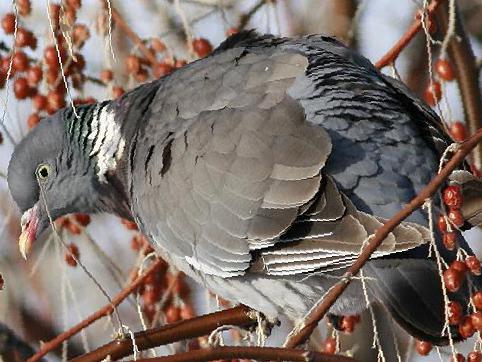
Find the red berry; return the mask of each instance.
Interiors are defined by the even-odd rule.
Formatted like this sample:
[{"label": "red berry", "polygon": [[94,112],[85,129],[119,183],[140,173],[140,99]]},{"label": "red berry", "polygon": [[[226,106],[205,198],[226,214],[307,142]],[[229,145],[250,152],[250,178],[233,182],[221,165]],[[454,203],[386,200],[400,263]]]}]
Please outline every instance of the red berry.
[{"label": "red berry", "polygon": [[70,233],[74,235],[78,235],[81,234],[82,230],[78,224],[71,222],[67,224],[67,228]]},{"label": "red berry", "polygon": [[168,307],[165,313],[166,321],[168,323],[172,323],[176,322],[180,320],[180,309],[177,307],[171,305],[171,306]]},{"label": "red berry", "polygon": [[59,25],[60,11],[60,5],[58,4],[50,4],[49,9],[50,18],[52,19],[52,25],[54,29],[57,29]]},{"label": "red berry", "polygon": [[447,306],[449,313],[449,324],[452,325],[458,325],[462,321],[463,315],[464,314],[463,309],[460,303],[456,301],[450,301]]},{"label": "red berry", "polygon": [[89,39],[90,35],[90,33],[88,27],[84,24],[77,24],[74,26],[73,35],[73,39],[74,43],[80,47],[85,43],[85,41]]},{"label": "red berry", "polygon": [[154,304],[159,301],[162,292],[161,288],[157,287],[158,286],[148,285],[144,290],[142,294],[143,301],[145,305],[150,305]]},{"label": "red berry", "polygon": [[472,295],[471,299],[474,306],[477,310],[482,311],[482,291],[478,291],[473,294]]},{"label": "red berry", "polygon": [[19,99],[24,99],[28,97],[30,93],[30,88],[28,84],[27,79],[23,77],[18,77],[14,82],[14,90],[15,96]]},{"label": "red berry", "polygon": [[470,271],[475,275],[481,275],[481,264],[477,257],[473,255],[469,255],[465,260],[465,262]]},{"label": "red berry", "polygon": [[467,134],[465,124],[459,121],[457,121],[450,124],[449,130],[451,135],[455,141],[460,142],[464,141],[467,137]]},{"label": "red berry", "polygon": [[132,54],[131,54],[127,56],[125,60],[126,67],[129,73],[134,74],[139,72],[141,67],[141,63],[140,58]]},{"label": "red berry", "polygon": [[41,67],[37,65],[30,67],[27,71],[27,78],[28,82],[31,87],[38,85],[42,78],[43,74]]},{"label": "red berry", "polygon": [[228,36],[228,37],[235,34],[239,32],[239,29],[235,27],[230,27],[226,32],[226,36]]},{"label": "red berry", "polygon": [[190,305],[185,303],[181,308],[180,311],[180,315],[181,319],[186,320],[194,318],[195,314],[193,309]]},{"label": "red berry", "polygon": [[478,351],[471,351],[467,356],[467,362],[481,362],[482,360],[482,353]]},{"label": "red berry", "polygon": [[137,224],[134,222],[127,219],[122,218],[121,221],[122,224],[129,230],[138,230]]},{"label": "red berry", "polygon": [[446,205],[451,209],[457,209],[461,207],[462,203],[462,192],[460,186],[456,185],[451,185],[444,188],[443,193],[443,200]]},{"label": "red berry", "polygon": [[472,324],[474,328],[480,332],[481,330],[482,332],[482,312],[475,312],[470,316],[471,318]]},{"label": "red berry", "polygon": [[466,339],[470,337],[475,333],[475,329],[472,323],[472,321],[471,317],[467,316],[465,317],[464,317],[460,325],[459,326],[459,332],[462,337],[462,338]]},{"label": "red berry", "polygon": [[170,65],[166,63],[157,63],[153,66],[152,71],[153,75],[155,78],[159,78],[164,76],[172,72],[174,68]]},{"label": "red berry", "polygon": [[38,125],[38,124],[40,121],[40,116],[36,113],[32,113],[27,120],[27,125],[29,129],[31,129]]},{"label": "red berry", "polygon": [[26,54],[22,51],[17,51],[14,55],[12,64],[16,71],[26,71],[28,68],[29,64],[29,60]]},{"label": "red berry", "polygon": [[420,355],[425,356],[429,354],[433,347],[431,343],[426,341],[422,341],[416,340],[416,349],[417,351]]},{"label": "red berry", "polygon": [[451,209],[448,214],[448,218],[453,225],[458,228],[462,227],[464,224],[464,219],[460,211],[461,210],[455,209]]},{"label": "red berry", "polygon": [[18,4],[18,11],[21,16],[28,16],[31,12],[31,4],[30,0],[20,0],[22,1],[18,1],[17,6]]},{"label": "red berry", "polygon": [[17,29],[17,36],[15,39],[15,46],[19,48],[29,46],[33,48],[32,44],[34,41],[34,37],[32,33],[26,29],[22,27],[21,27]]},{"label": "red berry", "polygon": [[432,81],[427,87],[424,93],[424,98],[427,103],[431,106],[435,106],[440,100],[442,96],[442,94],[440,82],[436,81]]},{"label": "red berry", "polygon": [[38,111],[45,110],[47,106],[47,100],[46,96],[39,93],[36,94],[36,95],[32,97],[32,101],[34,108]]},{"label": "red berry", "polygon": [[186,65],[187,63],[188,62],[184,59],[177,59],[174,64],[175,68],[180,68]]},{"label": "red berry", "polygon": [[340,329],[346,333],[351,333],[353,332],[356,325],[359,321],[359,319],[360,319],[358,315],[346,315],[348,316],[343,316],[343,317],[340,324]]},{"label": "red berry", "polygon": [[76,221],[81,225],[85,227],[85,226],[89,225],[89,224],[91,220],[90,215],[82,213],[76,213],[74,216]]},{"label": "red berry", "polygon": [[1,24],[3,29],[6,34],[13,34],[15,30],[15,22],[16,18],[14,14],[12,13],[7,13],[2,19]]},{"label": "red berry", "polygon": [[446,287],[450,292],[454,292],[458,291],[462,284],[464,276],[463,274],[456,270],[449,268],[443,272],[443,279]]},{"label": "red berry", "polygon": [[145,69],[141,68],[138,73],[137,72],[134,76],[136,80],[137,81],[141,83],[146,81],[148,78],[148,73]]},{"label": "red berry", "polygon": [[447,60],[443,59],[438,59],[435,63],[435,70],[439,77],[444,80],[449,81],[453,80],[455,78],[453,69],[451,65]]},{"label": "red berry", "polygon": [[457,353],[455,359],[455,361],[453,355],[450,359],[451,362],[465,362],[465,358],[464,357],[461,353]]},{"label": "red berry", "polygon": [[57,51],[55,47],[56,46],[49,46],[44,49],[44,58],[45,62],[49,68],[57,68],[59,67]]},{"label": "red berry", "polygon": [[120,87],[117,86],[112,88],[112,92],[113,98],[117,98],[121,96],[125,93],[124,89],[121,87]]},{"label": "red berry", "polygon": [[82,3],[82,1],[80,0],[67,0],[67,2],[68,6],[76,10],[77,10],[81,7]]},{"label": "red berry", "polygon": [[101,71],[100,75],[100,79],[105,83],[109,83],[113,78],[113,74],[112,70],[108,69],[105,69]]},{"label": "red berry", "polygon": [[326,339],[324,343],[324,352],[328,353],[329,354],[335,354],[336,352],[337,346],[336,339],[332,337],[330,337]]},{"label": "red berry", "polygon": [[182,297],[187,297],[189,293],[189,288],[183,277],[183,274],[177,273],[179,274],[173,274],[170,273],[166,274],[167,281],[167,285],[170,286],[172,285],[171,290],[174,295],[178,295]]},{"label": "red berry", "polygon": [[57,68],[48,68],[45,73],[44,76],[47,83],[47,84],[52,85],[54,85],[59,77],[59,69]]},{"label": "red berry", "polygon": [[60,91],[56,90],[52,90],[47,94],[48,104],[47,109],[49,113],[53,113],[62,108],[66,106],[65,100],[63,95]]},{"label": "red berry", "polygon": [[162,42],[159,38],[155,38],[151,40],[151,45],[154,50],[154,51],[159,52],[163,52],[166,50],[166,46],[165,46],[164,42]]},{"label": "red berry", "polygon": [[438,220],[437,225],[440,232],[443,233],[447,232],[447,225],[446,220],[443,214],[438,217]]},{"label": "red berry", "polygon": [[68,247],[66,252],[64,256],[64,258],[67,264],[72,267],[76,267],[77,265],[77,261],[75,261],[79,259],[79,251],[77,245],[73,243],[71,243]]},{"label": "red berry", "polygon": [[451,268],[461,273],[461,274],[465,274],[467,272],[468,268],[464,262],[457,260],[456,260],[451,263],[450,268]]},{"label": "red berry", "polygon": [[209,41],[203,38],[199,38],[193,40],[192,44],[194,52],[201,58],[205,57],[211,53],[213,49],[211,43],[210,45]]},{"label": "red berry", "polygon": [[446,248],[446,249],[451,251],[455,249],[456,243],[456,235],[458,235],[454,232],[447,232],[443,234],[443,243]]}]

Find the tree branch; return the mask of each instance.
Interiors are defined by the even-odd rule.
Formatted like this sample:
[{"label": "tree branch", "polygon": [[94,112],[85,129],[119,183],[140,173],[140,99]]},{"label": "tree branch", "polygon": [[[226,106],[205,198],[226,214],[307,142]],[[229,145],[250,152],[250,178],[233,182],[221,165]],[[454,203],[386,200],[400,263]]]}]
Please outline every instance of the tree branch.
[{"label": "tree branch", "polygon": [[259,0],[248,12],[242,15],[241,16],[239,21],[238,28],[239,30],[243,30],[250,20],[262,7],[268,1],[266,0]]},{"label": "tree branch", "polygon": [[207,361],[231,359],[235,358],[252,359],[259,361],[279,361],[312,362],[357,362],[353,358],[340,355],[336,355],[324,353],[292,349],[265,347],[217,347],[215,348],[210,348],[195,350],[174,355],[163,357],[144,359],[138,359],[137,362],[207,362]]},{"label": "tree branch", "polygon": [[[448,51],[449,57],[454,68],[461,95],[465,116],[466,123],[468,127],[469,134],[474,134],[482,125],[482,108],[481,104],[482,98],[479,82],[479,73],[477,67],[477,63],[468,38],[466,34],[458,11],[456,10],[455,33],[449,44]],[[448,19],[448,5],[444,4],[437,13],[440,29],[445,33],[447,29]],[[474,150],[473,155],[474,164],[478,170],[482,170],[482,145],[478,145]]]},{"label": "tree branch", "polygon": [[38,361],[49,352],[57,348],[66,340],[70,338],[99,319],[112,313],[115,307],[118,305],[139,287],[146,279],[149,275],[156,271],[158,267],[164,263],[161,259],[158,259],[141,275],[114,297],[111,304],[106,305],[76,325],[49,341],[44,343],[39,351],[26,361],[29,362],[34,362]]},{"label": "tree branch", "polygon": [[[139,49],[146,59],[153,65],[158,62],[155,56],[151,51],[144,43],[141,38],[137,35],[127,23],[115,8],[111,4],[112,16],[113,21],[119,26],[131,40]],[[107,0],[102,0],[105,8],[109,7],[108,6]]]},{"label": "tree branch", "polygon": [[460,144],[457,150],[453,156],[442,169],[418,195],[408,203],[405,207],[378,229],[366,246],[361,252],[359,256],[346,272],[345,277],[332,288],[304,320],[301,326],[296,327],[285,342],[284,347],[293,348],[301,344],[307,340],[320,321],[335,302],[351,282],[351,277],[357,275],[360,270],[368,260],[372,254],[389,234],[406,218],[415,210],[422,206],[426,200],[432,197],[432,196],[449,176],[452,172],[476,146],[482,139],[482,129],[479,129],[476,133],[464,142]]},{"label": "tree branch", "polygon": [[[399,40],[380,60],[376,62],[375,67],[380,69],[394,62],[397,58],[401,52],[422,28],[421,19],[416,19],[411,25],[410,27]],[[430,17],[435,11],[445,0],[433,0],[430,4],[427,9],[427,16]]]},{"label": "tree branch", "polygon": [[[256,326],[257,320],[256,316],[250,308],[243,306],[239,306],[234,308],[205,315],[199,317],[136,333],[134,335],[137,347],[140,351],[186,339],[198,337],[208,334],[217,328],[224,325],[234,325],[242,327]],[[115,340],[91,352],[73,359],[71,362],[96,362],[104,360],[108,355],[114,361],[132,354],[132,341],[130,336],[122,340]]]}]

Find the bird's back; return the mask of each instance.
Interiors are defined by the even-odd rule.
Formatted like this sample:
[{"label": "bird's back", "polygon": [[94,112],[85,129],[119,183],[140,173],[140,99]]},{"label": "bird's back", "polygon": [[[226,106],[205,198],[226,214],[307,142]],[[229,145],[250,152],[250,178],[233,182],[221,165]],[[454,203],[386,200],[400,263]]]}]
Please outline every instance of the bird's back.
[{"label": "bird's back", "polygon": [[[167,259],[226,298],[249,305],[273,316],[282,311],[296,317],[301,315],[338,279],[322,277],[327,273],[337,277],[355,259],[368,236],[412,198],[437,171],[440,155],[450,142],[436,115],[395,81],[381,75],[367,60],[330,38],[314,36],[296,40],[259,37],[251,33],[242,33],[224,43],[209,57],[190,64],[162,80],[137,133],[132,151],[132,177],[131,193],[133,213],[142,230]],[[414,248],[430,239],[426,215],[418,211],[392,233],[374,255],[378,257]],[[439,287],[435,266],[422,260],[393,266],[395,281],[406,269],[432,273],[434,278],[427,277],[426,291],[431,293]],[[355,283],[334,307],[338,313],[356,312],[362,308],[360,287]],[[404,315],[400,319],[409,319],[414,316]],[[437,312],[434,320],[442,322]]]}]

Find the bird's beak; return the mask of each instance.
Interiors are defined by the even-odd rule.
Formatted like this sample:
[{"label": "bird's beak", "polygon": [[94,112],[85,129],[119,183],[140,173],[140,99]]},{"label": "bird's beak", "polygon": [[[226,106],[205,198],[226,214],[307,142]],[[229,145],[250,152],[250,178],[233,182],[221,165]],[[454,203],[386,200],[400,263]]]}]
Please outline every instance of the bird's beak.
[{"label": "bird's beak", "polygon": [[21,227],[22,231],[18,241],[20,252],[24,259],[27,259],[27,256],[31,249],[36,238],[39,220],[38,215],[38,207],[36,203],[33,207],[24,212],[21,218]]}]

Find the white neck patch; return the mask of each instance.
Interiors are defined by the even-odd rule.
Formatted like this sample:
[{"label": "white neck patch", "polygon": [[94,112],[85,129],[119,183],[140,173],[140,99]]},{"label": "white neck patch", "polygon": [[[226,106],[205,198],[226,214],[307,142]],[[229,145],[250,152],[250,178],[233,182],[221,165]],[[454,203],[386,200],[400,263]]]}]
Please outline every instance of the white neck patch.
[{"label": "white neck patch", "polygon": [[122,137],[120,125],[114,121],[115,113],[113,112],[109,112],[105,107],[98,115],[98,109],[96,109],[92,121],[92,130],[88,137],[95,141],[93,148],[89,155],[89,156],[96,155],[97,159],[98,172],[97,173],[98,179],[102,182],[107,182],[105,175],[108,171],[115,170],[118,160],[122,157],[125,146],[125,139]]}]

